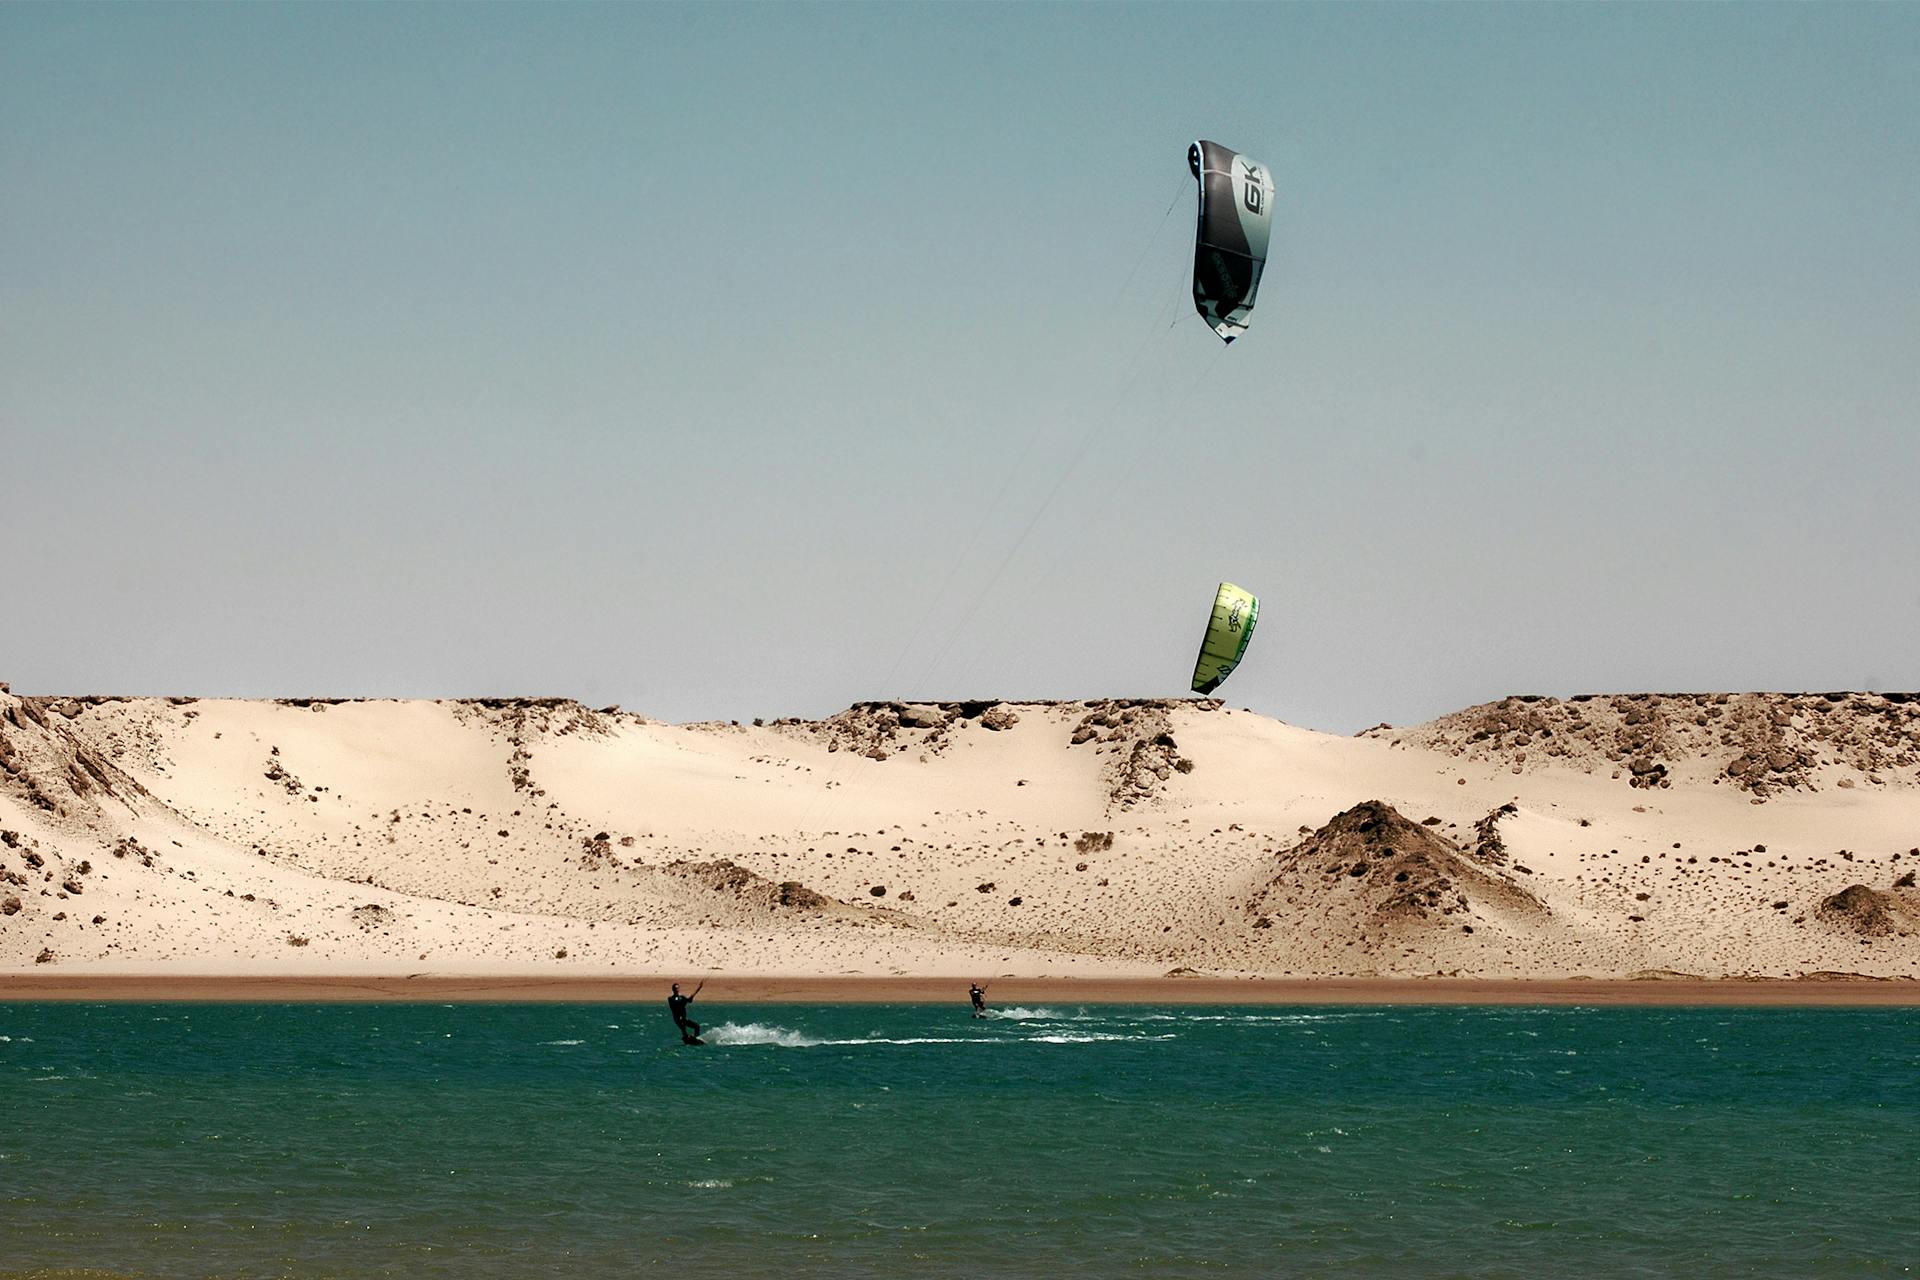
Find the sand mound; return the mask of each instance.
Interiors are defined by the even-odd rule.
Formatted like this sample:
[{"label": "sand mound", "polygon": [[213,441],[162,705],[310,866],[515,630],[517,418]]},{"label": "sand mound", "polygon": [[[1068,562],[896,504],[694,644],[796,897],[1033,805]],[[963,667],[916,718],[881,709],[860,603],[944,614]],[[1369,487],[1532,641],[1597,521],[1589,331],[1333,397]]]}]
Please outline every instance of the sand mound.
[{"label": "sand mound", "polygon": [[1285,856],[1281,869],[1250,901],[1246,911],[1258,919],[1305,913],[1347,921],[1357,932],[1383,926],[1431,927],[1457,916],[1461,924],[1475,918],[1545,918],[1549,911],[1533,894],[1494,871],[1472,862],[1454,843],[1407,819],[1386,803],[1374,799],[1337,815]]},{"label": "sand mound", "polygon": [[352,908],[350,913],[354,923],[364,930],[372,930],[389,926],[393,923],[396,914],[389,908],[379,903],[368,903]]},{"label": "sand mound", "polygon": [[1860,884],[1854,884],[1825,899],[1815,913],[1826,923],[1865,937],[1909,936],[1920,924],[1920,913],[1894,893],[1875,890]]},{"label": "sand mound", "polygon": [[1564,701],[1539,697],[1513,697],[1471,708],[1410,729],[1375,728],[1363,736],[1509,766],[1514,774],[1550,766],[1605,771],[1637,788],[1669,788],[1676,777],[1730,784],[1760,799],[1790,790],[1889,785],[1920,786],[1920,694],[1826,693],[1586,695]]}]

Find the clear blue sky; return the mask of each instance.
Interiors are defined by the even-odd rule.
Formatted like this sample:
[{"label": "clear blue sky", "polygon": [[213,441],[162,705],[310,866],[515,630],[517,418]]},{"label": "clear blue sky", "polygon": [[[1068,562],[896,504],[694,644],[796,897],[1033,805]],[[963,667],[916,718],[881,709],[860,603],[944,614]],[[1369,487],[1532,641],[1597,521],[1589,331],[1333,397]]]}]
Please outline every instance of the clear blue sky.
[{"label": "clear blue sky", "polygon": [[[1512,692],[1920,686],[1920,6],[228,6],[0,5],[0,533],[7,547],[0,676],[22,691],[429,696],[552,692],[674,719],[818,714],[870,697],[1167,695],[1183,693],[1215,581],[1229,577],[1263,596],[1262,626],[1227,700],[1328,730],[1412,721]],[[1223,349],[1184,298],[1193,226],[1186,144],[1205,135],[1269,162],[1279,187],[1274,255],[1249,336]]]}]

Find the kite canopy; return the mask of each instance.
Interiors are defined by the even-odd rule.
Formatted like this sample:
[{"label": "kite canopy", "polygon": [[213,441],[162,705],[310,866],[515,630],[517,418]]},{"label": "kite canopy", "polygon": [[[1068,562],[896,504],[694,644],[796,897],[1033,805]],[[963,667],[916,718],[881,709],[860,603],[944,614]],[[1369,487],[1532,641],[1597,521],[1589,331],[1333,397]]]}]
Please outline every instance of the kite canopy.
[{"label": "kite canopy", "polygon": [[1202,694],[1211,694],[1238,665],[1245,652],[1256,625],[1259,606],[1257,596],[1235,585],[1223,582],[1219,586],[1192,679],[1192,690]]},{"label": "kite canopy", "polygon": [[1189,164],[1199,186],[1197,234],[1192,288],[1196,309],[1214,331],[1229,344],[1246,330],[1265,263],[1270,236],[1274,185],[1267,167],[1218,144],[1201,139],[1189,147]]}]

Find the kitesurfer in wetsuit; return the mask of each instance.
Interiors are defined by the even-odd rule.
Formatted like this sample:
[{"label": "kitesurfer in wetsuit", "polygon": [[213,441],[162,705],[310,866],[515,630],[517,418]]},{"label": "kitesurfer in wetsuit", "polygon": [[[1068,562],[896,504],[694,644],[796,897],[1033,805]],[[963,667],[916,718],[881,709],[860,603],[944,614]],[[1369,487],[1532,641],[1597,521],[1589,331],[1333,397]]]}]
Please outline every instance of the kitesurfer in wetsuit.
[{"label": "kitesurfer in wetsuit", "polygon": [[977,983],[972,983],[969,992],[972,1008],[972,1016],[977,1018],[986,1017],[986,1008],[984,1002],[984,989]]},{"label": "kitesurfer in wetsuit", "polygon": [[688,1044],[697,1043],[700,1032],[700,1025],[688,1017],[687,1008],[705,984],[703,980],[696,988],[692,995],[681,995],[679,984],[672,984],[672,993],[667,1000],[671,1015],[683,1038],[683,1042]]}]

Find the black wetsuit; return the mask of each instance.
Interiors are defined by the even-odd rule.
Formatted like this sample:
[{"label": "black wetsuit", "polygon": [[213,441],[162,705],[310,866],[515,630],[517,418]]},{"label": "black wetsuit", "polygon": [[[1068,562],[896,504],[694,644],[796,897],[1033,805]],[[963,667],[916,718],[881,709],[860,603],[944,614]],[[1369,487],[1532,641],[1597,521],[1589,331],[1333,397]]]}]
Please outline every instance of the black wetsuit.
[{"label": "black wetsuit", "polygon": [[984,1000],[984,991],[976,986],[969,989],[975,1017],[984,1016],[985,1011]]},{"label": "black wetsuit", "polygon": [[687,1007],[694,997],[675,994],[668,997],[667,1002],[672,1016],[684,1039],[688,1041],[698,1038],[700,1031],[700,1025],[687,1017]]}]

